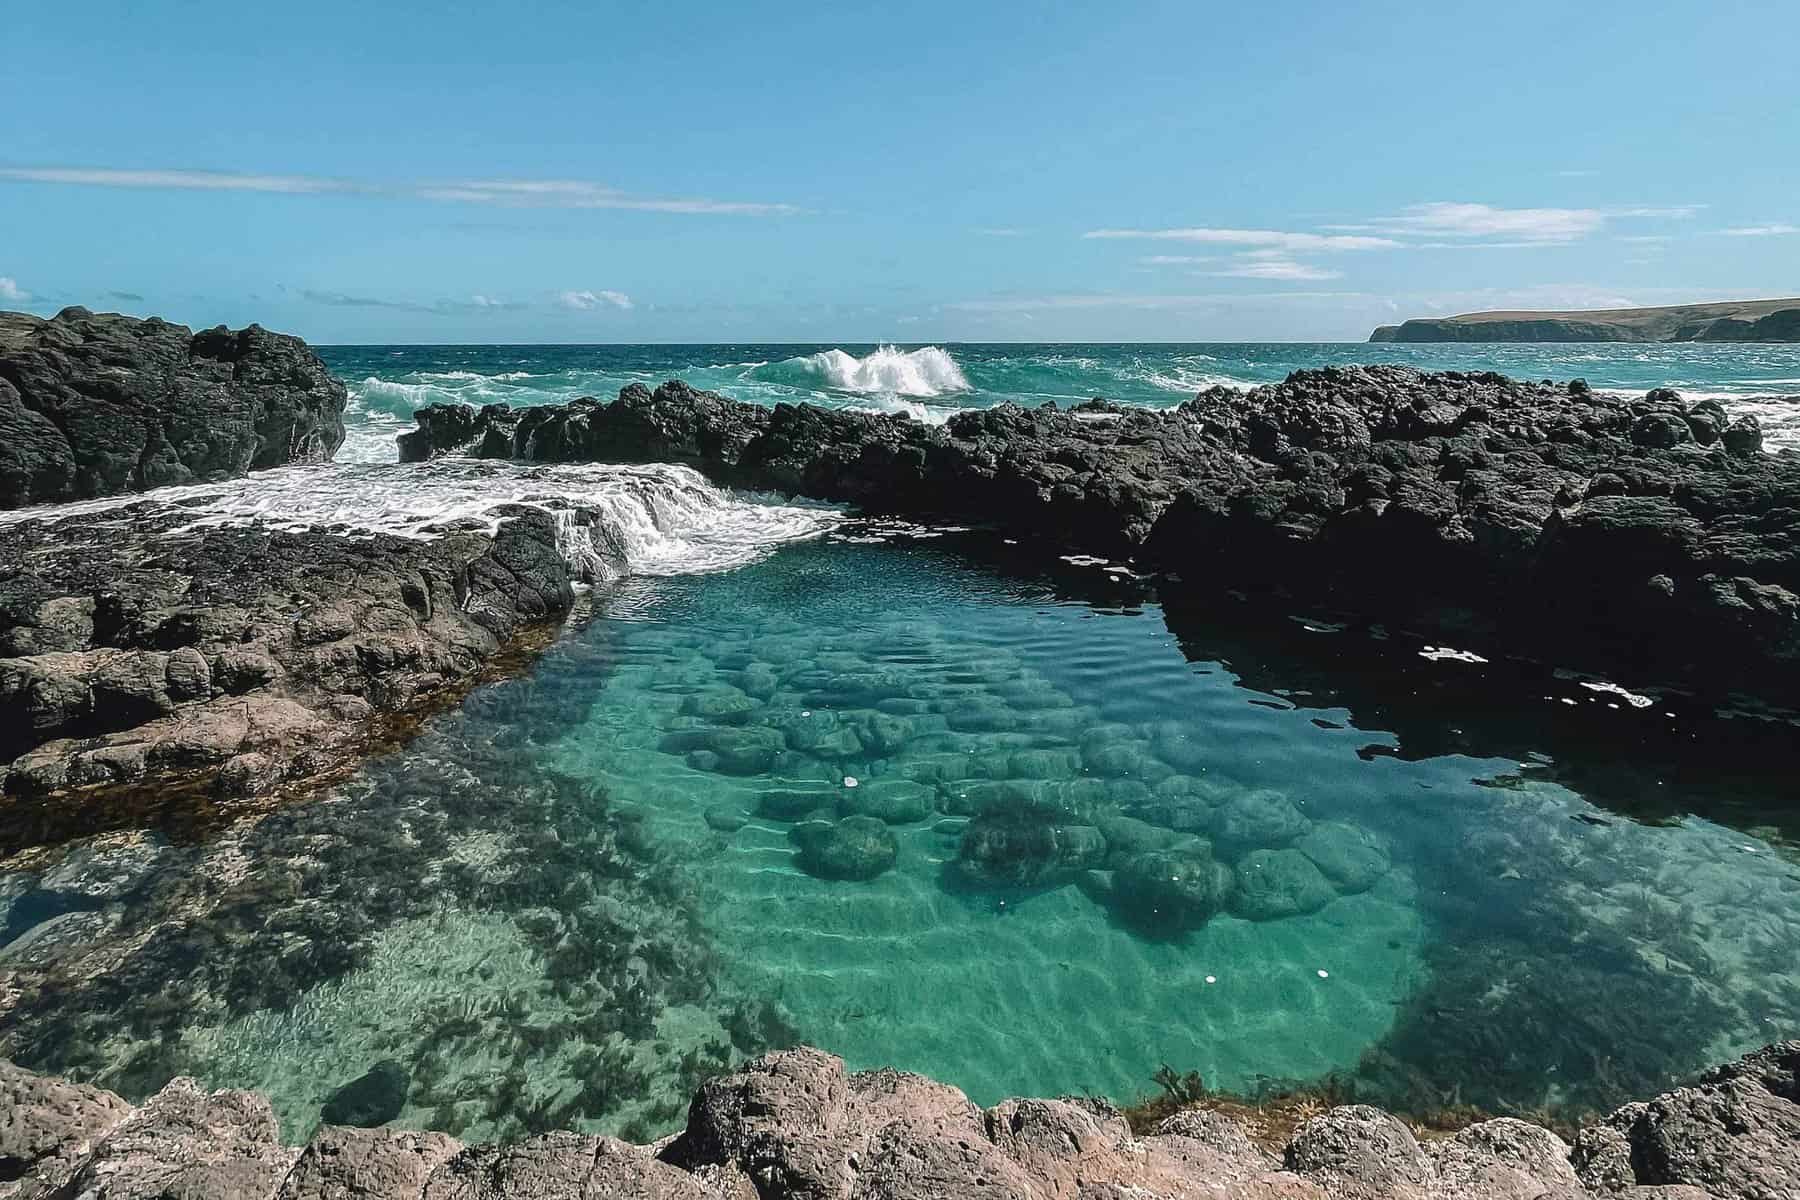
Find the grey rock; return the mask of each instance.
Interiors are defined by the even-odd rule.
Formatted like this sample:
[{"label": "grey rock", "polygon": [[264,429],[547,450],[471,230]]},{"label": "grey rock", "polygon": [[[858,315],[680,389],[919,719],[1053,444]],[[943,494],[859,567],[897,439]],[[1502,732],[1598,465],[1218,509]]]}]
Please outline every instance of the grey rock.
[{"label": "grey rock", "polygon": [[1389,1114],[1364,1104],[1337,1107],[1305,1122],[1296,1132],[1283,1157],[1288,1170],[1323,1185],[1331,1195],[1352,1199],[1400,1194],[1404,1188],[1427,1189],[1434,1177],[1433,1166],[1405,1125]]},{"label": "grey rock", "polygon": [[460,1143],[442,1133],[336,1127],[327,1125],[316,1131],[276,1194],[276,1200],[417,1200],[432,1173],[461,1150]]}]

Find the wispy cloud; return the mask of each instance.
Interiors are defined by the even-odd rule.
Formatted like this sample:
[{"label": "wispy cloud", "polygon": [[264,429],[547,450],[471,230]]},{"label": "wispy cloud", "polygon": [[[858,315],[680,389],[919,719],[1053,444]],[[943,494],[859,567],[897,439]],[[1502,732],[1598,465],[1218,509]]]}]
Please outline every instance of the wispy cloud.
[{"label": "wispy cloud", "polygon": [[1354,236],[1268,230],[1194,227],[1161,229],[1096,229],[1082,234],[1085,239],[1149,239],[1211,244],[1270,248],[1288,252],[1327,252],[1372,250],[1397,248],[1402,244],[1388,237]]},{"label": "wispy cloud", "polygon": [[445,299],[427,303],[357,295],[331,291],[300,289],[299,294],[309,302],[335,307],[372,308],[438,315],[473,313],[487,311],[514,311],[526,309],[530,306],[526,302],[507,301],[480,294],[473,295],[466,300]]},{"label": "wispy cloud", "polygon": [[591,182],[570,180],[509,180],[481,179],[440,182],[393,183],[315,176],[176,169],[131,169],[76,167],[0,167],[0,180],[110,188],[254,192],[296,195],[368,195],[493,206],[644,211],[666,213],[753,216],[799,215],[807,210],[787,203],[643,195]]},{"label": "wispy cloud", "polygon": [[1259,257],[1210,273],[1216,276],[1281,281],[1318,281],[1341,278],[1342,272],[1279,257]]},{"label": "wispy cloud", "polygon": [[1033,312],[1060,310],[1117,309],[1153,311],[1193,309],[1231,305],[1248,300],[1290,301],[1355,296],[1354,292],[1285,291],[1251,294],[1230,292],[1203,294],[1121,294],[1115,293],[1065,294],[1030,297],[1007,297],[953,302],[943,307],[955,311],[992,314],[1029,314]]},{"label": "wispy cloud", "polygon": [[1766,225],[1729,228],[1720,231],[1723,235],[1737,237],[1754,237],[1783,236],[1800,234],[1800,226],[1786,223],[1775,223]]},{"label": "wispy cloud", "polygon": [[1184,266],[1202,265],[1219,261],[1217,256],[1171,255],[1151,255],[1140,257],[1139,262],[1147,265]]},{"label": "wispy cloud", "polygon": [[[1614,219],[1685,219],[1694,216],[1703,206],[1697,205],[1620,207],[1616,208],[1505,208],[1482,203],[1458,202],[1433,202],[1410,206],[1397,215],[1376,218],[1360,223],[1329,226],[1334,230],[1378,233],[1410,238],[1486,239],[1485,246],[1531,246],[1575,242],[1599,231]],[[1417,246],[1436,247],[1436,243],[1413,243]]]},{"label": "wispy cloud", "polygon": [[559,293],[556,300],[561,307],[576,311],[591,311],[606,305],[623,310],[633,309],[633,303],[627,294],[614,290],[566,290]]},{"label": "wispy cloud", "polygon": [[1593,169],[1565,169],[1554,172],[1557,176],[1565,178],[1583,178],[1597,176],[1599,172]]},{"label": "wispy cloud", "polygon": [[30,293],[21,288],[14,278],[4,276],[0,276],[0,301],[19,302],[28,301],[31,297]]},{"label": "wispy cloud", "polygon": [[979,236],[1008,238],[1024,236],[1028,231],[1022,228],[1010,227],[977,227],[971,231]]}]

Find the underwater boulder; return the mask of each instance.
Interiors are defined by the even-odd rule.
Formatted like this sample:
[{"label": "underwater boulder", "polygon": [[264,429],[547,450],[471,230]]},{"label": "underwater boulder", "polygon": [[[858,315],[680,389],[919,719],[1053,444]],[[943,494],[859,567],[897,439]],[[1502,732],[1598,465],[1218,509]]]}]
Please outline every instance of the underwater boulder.
[{"label": "underwater boulder", "polygon": [[854,722],[853,729],[863,751],[875,758],[889,757],[900,751],[914,737],[914,726],[907,718],[871,711]]},{"label": "underwater boulder", "polygon": [[321,1118],[325,1124],[363,1128],[374,1128],[396,1119],[404,1108],[411,1077],[401,1063],[390,1059],[378,1063],[366,1073],[334,1091],[322,1107]]},{"label": "underwater boulder", "polygon": [[1337,894],[1327,879],[1307,856],[1294,849],[1265,850],[1253,851],[1238,862],[1235,869],[1236,887],[1229,904],[1232,913],[1253,921],[1269,921],[1316,912],[1335,899]]},{"label": "underwater boulder", "polygon": [[720,803],[708,807],[703,814],[703,819],[707,826],[716,832],[727,834],[735,833],[747,823],[747,816],[738,805],[731,803]]},{"label": "underwater boulder", "polygon": [[966,733],[989,733],[1008,732],[1018,728],[1018,716],[1010,706],[991,700],[964,700],[949,708],[945,714],[948,726],[952,731]]},{"label": "underwater boulder", "polygon": [[786,746],[779,731],[763,727],[749,727],[741,729],[725,729],[712,732],[708,737],[705,749],[716,756],[715,771],[735,775],[748,775],[769,773],[779,764]]},{"label": "underwater boulder", "polygon": [[1208,740],[1197,732],[1197,726],[1173,721],[1158,722],[1153,728],[1151,742],[1155,754],[1164,762],[1178,771],[1192,773],[1203,772],[1215,763],[1216,757]]},{"label": "underwater boulder", "polygon": [[1271,789],[1257,789],[1239,793],[1228,800],[1215,812],[1212,827],[1214,843],[1229,855],[1257,848],[1274,848],[1287,845],[1307,831],[1311,824],[1285,795]]},{"label": "underwater boulder", "polygon": [[1084,742],[1081,752],[1082,767],[1094,775],[1110,779],[1128,778],[1160,780],[1168,775],[1170,768],[1154,756],[1147,745],[1139,741],[1111,741],[1094,743]]},{"label": "underwater boulder", "polygon": [[1082,771],[1079,753],[1072,749],[1049,749],[1039,748],[1014,752],[1009,759],[1009,776],[1018,779],[1065,780],[1078,776]]},{"label": "underwater boulder", "polygon": [[897,840],[884,823],[871,817],[856,815],[836,821],[807,821],[790,830],[790,839],[798,848],[797,861],[802,870],[818,878],[835,881],[868,881],[893,868],[897,860]]},{"label": "underwater boulder", "polygon": [[1390,856],[1379,838],[1366,828],[1342,822],[1321,822],[1295,842],[1295,848],[1306,856],[1341,893],[1350,894],[1366,891],[1387,872],[1391,865]]},{"label": "underwater boulder", "polygon": [[1100,866],[1106,856],[1106,842],[1099,829],[1089,825],[1068,823],[1066,815],[1055,808],[1034,804],[1012,804],[986,810],[975,817],[964,832],[956,861],[959,872],[969,880],[1018,887],[1039,886],[1063,882],[1085,870]]},{"label": "underwater boulder", "polygon": [[721,725],[741,725],[749,723],[764,707],[761,703],[736,688],[719,687],[687,695],[683,700],[678,710],[681,715],[698,718]]},{"label": "underwater boulder", "polygon": [[1116,863],[1148,851],[1168,849],[1187,839],[1188,835],[1132,817],[1115,815],[1100,818],[1097,824],[1108,846],[1108,861]]},{"label": "underwater boulder", "polygon": [[760,817],[781,821],[794,821],[813,813],[834,809],[838,799],[837,789],[819,788],[774,788],[763,791],[759,796],[756,812]]},{"label": "underwater boulder", "polygon": [[844,789],[837,802],[838,811],[845,816],[859,815],[872,817],[890,825],[912,824],[923,820],[934,812],[936,794],[933,789],[914,781],[901,778],[879,778],[863,781],[858,787]]},{"label": "underwater boulder", "polygon": [[1213,858],[1210,846],[1199,838],[1180,847],[1140,853],[1123,861],[1113,873],[1112,892],[1116,908],[1145,930],[1171,937],[1199,928],[1225,907],[1233,892],[1234,878],[1231,868]]},{"label": "underwater boulder", "polygon": [[773,667],[764,662],[751,662],[738,673],[738,685],[747,696],[758,701],[766,701],[772,698],[779,686],[779,676]]}]

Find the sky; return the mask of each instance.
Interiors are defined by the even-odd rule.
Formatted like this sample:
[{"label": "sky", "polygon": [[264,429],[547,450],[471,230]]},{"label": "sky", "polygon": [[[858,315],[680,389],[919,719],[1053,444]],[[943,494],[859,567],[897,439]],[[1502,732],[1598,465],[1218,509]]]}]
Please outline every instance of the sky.
[{"label": "sky", "polygon": [[312,3],[234,7],[164,0],[47,4],[8,3],[0,128],[0,306],[48,314],[71,303],[204,325],[257,321],[322,343],[1362,340],[1378,322],[1483,309],[1596,307],[1800,295],[1800,106],[1792,98],[1800,3],[1359,2],[857,3]]}]

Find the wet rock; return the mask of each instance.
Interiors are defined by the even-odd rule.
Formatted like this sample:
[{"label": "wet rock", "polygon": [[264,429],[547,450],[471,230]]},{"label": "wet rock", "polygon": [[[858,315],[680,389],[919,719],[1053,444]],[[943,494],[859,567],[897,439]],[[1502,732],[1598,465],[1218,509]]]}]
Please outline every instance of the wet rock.
[{"label": "wet rock", "polygon": [[1106,857],[1106,841],[1099,830],[1091,825],[1071,824],[1059,810],[1029,803],[1000,805],[981,812],[968,823],[958,850],[957,867],[967,880],[1016,887],[1042,886],[1069,881],[1081,872],[1100,865]]},{"label": "wet rock", "polygon": [[1213,839],[1222,852],[1233,854],[1260,847],[1283,847],[1306,832],[1310,824],[1286,796],[1270,789],[1257,789],[1232,796],[1214,813],[1211,829]]},{"label": "wet rock", "polygon": [[780,732],[762,727],[750,727],[741,729],[727,729],[710,732],[705,739],[705,750],[715,755],[715,770],[725,774],[745,776],[774,773],[785,751],[785,742]]},{"label": "wet rock", "polygon": [[1295,842],[1295,848],[1309,859],[1339,891],[1349,895],[1366,891],[1387,872],[1391,864],[1386,848],[1378,837],[1363,827],[1341,822],[1320,822]]},{"label": "wet rock", "polygon": [[838,811],[845,816],[861,815],[875,818],[889,825],[914,824],[927,818],[934,812],[935,790],[914,781],[898,778],[877,778],[861,781],[858,787],[844,789],[838,797]]},{"label": "wet rock", "polygon": [[1316,912],[1335,899],[1337,894],[1325,877],[1310,859],[1296,849],[1253,851],[1238,861],[1234,867],[1235,885],[1230,904],[1233,914],[1257,921],[1274,920]]},{"label": "wet rock", "polygon": [[1115,868],[1113,891],[1117,908],[1142,929],[1165,937],[1178,935],[1201,927],[1227,905],[1235,883],[1231,868],[1213,859],[1209,845],[1197,839],[1173,849],[1144,852],[1126,859]]},{"label": "wet rock", "polygon": [[735,688],[717,688],[684,697],[678,711],[682,714],[723,725],[740,725],[749,723],[764,707],[761,703]]},{"label": "wet rock", "polygon": [[869,816],[847,816],[835,822],[811,821],[795,826],[789,837],[799,848],[797,862],[801,869],[821,879],[841,881],[868,881],[893,868],[897,859],[898,845],[894,835],[883,822]]},{"label": "wet rock", "polygon": [[0,313],[0,431],[0,509],[243,476],[249,470],[330,458],[345,437],[342,416],[348,392],[302,340],[251,326],[235,332],[222,327],[195,333],[182,326],[71,307],[46,320],[20,312]]},{"label": "wet rock", "polygon": [[405,1106],[410,1079],[407,1069],[395,1060],[384,1060],[356,1079],[339,1087],[326,1101],[321,1112],[321,1118],[326,1124],[373,1129],[397,1118]]},{"label": "wet rock", "polygon": [[736,804],[720,803],[708,807],[703,814],[703,819],[707,826],[716,832],[727,834],[735,833],[744,827],[748,820],[747,815]]},{"label": "wet rock", "polygon": [[816,813],[833,811],[838,805],[839,789],[815,788],[774,788],[765,790],[759,794],[757,810],[758,815],[772,820],[793,821]]}]

